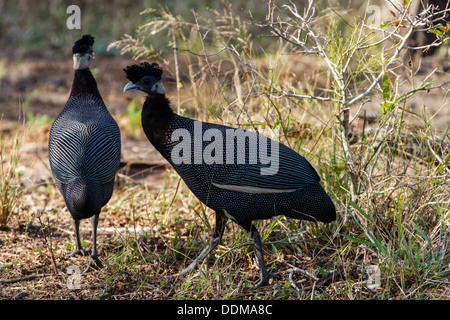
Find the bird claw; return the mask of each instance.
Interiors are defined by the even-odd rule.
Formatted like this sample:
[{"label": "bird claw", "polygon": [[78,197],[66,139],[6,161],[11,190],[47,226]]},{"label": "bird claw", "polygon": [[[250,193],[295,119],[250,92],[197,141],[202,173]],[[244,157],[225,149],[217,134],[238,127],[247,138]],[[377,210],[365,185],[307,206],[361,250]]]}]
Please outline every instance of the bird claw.
[{"label": "bird claw", "polygon": [[178,273],[166,276],[165,278],[169,280],[180,276],[184,276],[183,277],[191,273],[191,272],[196,270],[198,266],[198,262],[196,259],[195,261],[190,264],[190,265],[180,272],[178,272]]},{"label": "bird claw", "polygon": [[65,256],[70,257],[72,257],[76,255],[86,256],[90,254],[91,253],[87,250],[81,249],[73,249],[75,250],[71,253]]},{"label": "bird claw", "polygon": [[269,279],[272,278],[276,278],[280,279],[281,277],[277,274],[271,273],[267,273],[266,275],[261,277],[261,281],[256,285],[251,287],[255,288],[254,289],[266,286],[270,285],[269,284]]},{"label": "bird claw", "polygon": [[76,255],[86,256],[91,255],[90,256],[90,261],[88,267],[82,272],[84,273],[88,272],[92,270],[98,270],[104,268],[104,267],[97,255],[92,254],[90,255],[90,251],[89,250],[81,249],[76,249],[71,253],[66,256],[68,257],[72,257]]},{"label": "bird claw", "polygon": [[98,257],[98,256],[91,255],[90,257],[90,261],[88,266],[84,271],[83,273],[86,273],[91,271],[92,270],[98,270],[104,268],[104,267],[99,258]]}]

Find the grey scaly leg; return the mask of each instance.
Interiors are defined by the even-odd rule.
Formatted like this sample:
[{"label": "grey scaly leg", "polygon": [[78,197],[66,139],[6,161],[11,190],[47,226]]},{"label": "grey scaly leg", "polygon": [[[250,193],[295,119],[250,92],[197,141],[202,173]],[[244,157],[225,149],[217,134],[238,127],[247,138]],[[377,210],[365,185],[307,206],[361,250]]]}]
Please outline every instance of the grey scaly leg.
[{"label": "grey scaly leg", "polygon": [[256,287],[266,286],[269,284],[269,280],[272,276],[272,278],[279,277],[278,275],[270,273],[267,270],[266,265],[264,261],[264,257],[262,247],[262,243],[260,235],[256,228],[252,225],[251,230],[251,237],[253,240],[255,244],[256,255],[258,262],[260,271],[261,279],[259,283]]},{"label": "grey scaly leg", "polygon": [[74,250],[68,255],[66,256],[71,257],[78,254],[84,256],[88,255],[88,252],[82,248],[80,237],[79,228],[80,221],[78,220],[73,220],[75,232],[76,240],[76,246]]},{"label": "grey scaly leg", "polygon": [[91,260],[87,270],[87,272],[89,268],[100,269],[104,267],[100,260],[98,256],[97,247],[97,229],[99,217],[99,214],[95,214],[91,219],[93,234],[93,247],[91,257],[90,255]]},{"label": "grey scaly leg", "polygon": [[215,229],[209,244],[198,256],[189,266],[182,271],[174,275],[169,276],[168,278],[179,276],[184,276],[188,274],[197,268],[200,263],[217,247],[221,240],[225,227],[225,223],[227,219],[225,215],[221,213],[216,213],[216,222]]}]

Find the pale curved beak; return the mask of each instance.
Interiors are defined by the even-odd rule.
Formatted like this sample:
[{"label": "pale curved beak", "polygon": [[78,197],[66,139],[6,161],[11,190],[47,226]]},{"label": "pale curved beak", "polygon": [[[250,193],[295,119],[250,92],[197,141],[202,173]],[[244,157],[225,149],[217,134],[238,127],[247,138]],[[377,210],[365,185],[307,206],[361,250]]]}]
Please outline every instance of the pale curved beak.
[{"label": "pale curved beak", "polygon": [[137,87],[133,82],[129,81],[131,82],[127,83],[123,89],[123,92],[130,91],[128,90],[138,89],[138,85]]}]

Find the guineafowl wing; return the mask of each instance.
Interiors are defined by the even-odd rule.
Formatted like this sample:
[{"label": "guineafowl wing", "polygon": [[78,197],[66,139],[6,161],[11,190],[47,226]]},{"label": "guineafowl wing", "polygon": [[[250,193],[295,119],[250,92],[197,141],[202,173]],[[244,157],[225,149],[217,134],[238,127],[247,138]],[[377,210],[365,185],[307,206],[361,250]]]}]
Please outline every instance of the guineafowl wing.
[{"label": "guineafowl wing", "polygon": [[[215,175],[216,179],[214,179],[217,184],[224,185],[229,185],[267,189],[292,190],[303,187],[307,184],[318,183],[320,178],[316,171],[306,159],[296,152],[283,144],[277,142],[266,138],[262,135],[258,133],[258,142],[261,139],[268,139],[267,150],[261,150],[261,144],[259,144],[257,150],[251,150],[247,144],[246,149],[245,163],[233,166],[233,169],[222,167],[228,174],[219,174]],[[248,156],[253,152],[258,154],[257,163],[251,163]],[[263,160],[262,156],[270,153],[270,157]],[[241,152],[236,149],[236,153]],[[221,170],[220,167],[215,170]]]},{"label": "guineafowl wing", "polygon": [[[203,175],[208,182],[231,189],[235,186],[245,192],[245,187],[280,190],[293,190],[301,188],[308,184],[316,184],[321,180],[316,171],[304,157],[285,145],[256,132],[234,128],[217,124],[197,121],[177,115],[172,124],[174,131],[181,127],[194,138],[188,139],[192,145],[191,150],[191,162],[187,165],[177,165],[171,162],[184,180],[193,180],[192,184],[199,179],[198,174]],[[197,168],[195,160],[196,149],[196,138],[204,143],[201,150],[204,163]],[[176,138],[172,143],[163,153],[170,162],[174,145],[179,143]],[[212,152],[210,147],[216,143],[215,139],[223,139],[222,143],[218,143],[221,147]],[[216,160],[220,160],[220,164],[209,161],[209,164],[205,163],[208,157],[214,154]],[[213,141],[205,138],[208,130],[210,135],[214,136]],[[199,139],[194,137],[199,134]]]}]

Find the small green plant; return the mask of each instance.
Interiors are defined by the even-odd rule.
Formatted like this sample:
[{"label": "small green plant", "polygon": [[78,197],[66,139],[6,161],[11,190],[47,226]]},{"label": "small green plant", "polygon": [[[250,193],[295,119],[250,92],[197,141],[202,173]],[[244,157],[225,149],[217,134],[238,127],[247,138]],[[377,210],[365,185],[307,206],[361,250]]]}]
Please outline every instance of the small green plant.
[{"label": "small green plant", "polygon": [[26,97],[24,101],[22,103],[23,112],[25,116],[25,119],[29,127],[40,127],[48,124],[52,122],[52,118],[49,115],[45,114],[36,114],[31,111],[29,107],[31,103],[33,98],[37,96],[40,93],[36,90],[31,91],[27,90]]},{"label": "small green plant", "polygon": [[142,103],[138,98],[133,98],[130,102],[127,107],[127,112],[125,116],[128,120],[128,126],[127,126],[131,133],[134,137],[138,135],[141,131],[141,127],[140,125],[141,121]]},{"label": "small green plant", "polygon": [[391,92],[390,86],[390,82],[389,77],[385,74],[383,74],[382,79],[382,89],[383,101],[380,105],[381,113],[386,114],[397,106],[400,101],[405,100],[416,92],[421,90],[425,90],[432,85],[436,81],[430,81],[419,87],[397,97],[396,96],[397,92]]}]

